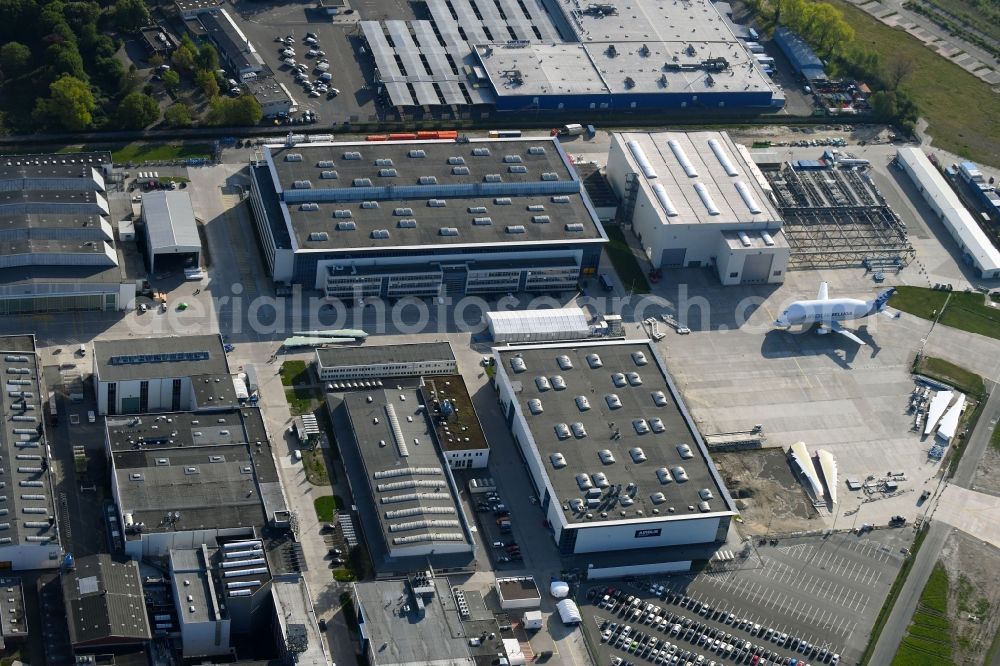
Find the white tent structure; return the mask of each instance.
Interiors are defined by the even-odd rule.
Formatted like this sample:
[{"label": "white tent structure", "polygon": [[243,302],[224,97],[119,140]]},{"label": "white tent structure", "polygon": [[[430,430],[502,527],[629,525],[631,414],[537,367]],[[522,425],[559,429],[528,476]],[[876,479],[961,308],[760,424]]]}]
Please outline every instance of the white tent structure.
[{"label": "white tent structure", "polygon": [[145,224],[145,235],[151,275],[156,269],[156,258],[168,255],[180,255],[190,262],[193,267],[197,268],[200,262],[201,242],[190,197],[187,192],[169,191],[158,191],[145,194],[142,198],[142,219]]},{"label": "white tent structure", "polygon": [[569,594],[569,586],[566,582],[560,581],[553,581],[550,585],[550,592],[551,596],[557,599],[563,599]]},{"label": "white tent structure", "polygon": [[941,419],[937,433],[937,437],[946,442],[950,442],[954,436],[963,410],[966,402],[966,397],[963,393],[958,393],[958,398],[954,404]]},{"label": "white tent structure", "polygon": [[563,623],[567,625],[577,625],[582,621],[582,617],[578,607],[572,599],[563,599],[557,603],[557,609]]},{"label": "white tent structure", "polygon": [[832,453],[825,449],[818,449],[816,452],[831,503],[837,504],[837,465],[834,457]]},{"label": "white tent structure", "polygon": [[586,312],[582,308],[570,307],[569,308],[514,311],[496,311],[486,313],[486,319],[491,337],[496,342],[512,343],[568,340],[587,338],[591,333]]}]

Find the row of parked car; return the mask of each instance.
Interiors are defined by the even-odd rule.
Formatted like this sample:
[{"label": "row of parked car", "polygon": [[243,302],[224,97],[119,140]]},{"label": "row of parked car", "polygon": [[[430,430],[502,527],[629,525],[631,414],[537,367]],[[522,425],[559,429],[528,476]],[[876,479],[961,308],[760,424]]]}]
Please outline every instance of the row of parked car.
[{"label": "row of parked car", "polygon": [[794,652],[802,654],[802,658],[794,657],[782,657],[777,652],[751,642],[717,627],[669,611],[655,604],[643,601],[641,597],[608,587],[602,594],[593,589],[595,605],[621,618],[625,622],[646,625],[671,636],[695,642],[729,658],[737,663],[762,664],[776,664],[780,666],[801,666],[806,658],[813,658],[819,662],[834,665],[839,664],[840,656],[828,649],[750,621],[724,609],[714,608],[682,593],[674,592],[655,584],[650,586],[650,592],[663,601],[679,605],[708,620],[717,622]]}]

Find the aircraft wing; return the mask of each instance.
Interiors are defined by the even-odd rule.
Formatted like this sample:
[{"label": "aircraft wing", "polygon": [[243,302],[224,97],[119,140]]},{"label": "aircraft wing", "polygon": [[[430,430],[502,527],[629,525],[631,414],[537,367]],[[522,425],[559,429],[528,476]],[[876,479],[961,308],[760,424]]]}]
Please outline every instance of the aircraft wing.
[{"label": "aircraft wing", "polygon": [[880,314],[891,319],[900,319],[901,313],[897,311],[886,308],[878,312]]},{"label": "aircraft wing", "polygon": [[828,300],[828,283],[824,281],[820,283],[817,299],[821,301]]},{"label": "aircraft wing", "polygon": [[831,330],[846,337],[860,345],[865,346],[868,344],[851,331],[845,328],[837,322],[834,322],[831,327]]}]

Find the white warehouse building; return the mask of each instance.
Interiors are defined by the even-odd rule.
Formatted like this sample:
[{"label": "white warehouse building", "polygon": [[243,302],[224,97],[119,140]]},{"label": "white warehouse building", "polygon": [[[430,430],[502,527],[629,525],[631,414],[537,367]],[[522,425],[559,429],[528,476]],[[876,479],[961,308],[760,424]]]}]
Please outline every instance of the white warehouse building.
[{"label": "white warehouse building", "polygon": [[965,261],[975,267],[980,277],[987,279],[1000,277],[1000,253],[949,185],[939,173],[921,149],[916,147],[904,147],[897,150],[897,161],[919,190],[926,202],[944,225],[961,249]]},{"label": "white warehouse building", "polygon": [[351,381],[392,377],[416,377],[426,375],[457,374],[457,363],[448,341],[432,343],[377,346],[339,346],[321,347],[316,350],[316,368],[319,378],[325,382]]},{"label": "white warehouse building", "polygon": [[[733,502],[655,347],[648,341],[620,341],[513,346],[493,350],[497,365],[495,378],[502,410],[521,453],[560,552],[565,556],[723,542],[735,511]],[[665,554],[663,563],[646,571],[665,571],[672,567]]]},{"label": "white warehouse building", "polygon": [[485,316],[492,339],[498,343],[510,343],[566,340],[588,338],[591,334],[587,313],[583,309],[575,307],[538,310],[511,310],[487,312]]},{"label": "white warehouse building", "polygon": [[629,132],[614,134],[608,158],[607,176],[612,188],[620,199],[623,223],[630,226],[654,268],[708,267],[715,269],[723,285],[782,283],[791,251],[781,231],[783,220],[772,202],[768,183],[744,147],[736,143],[724,132]]}]

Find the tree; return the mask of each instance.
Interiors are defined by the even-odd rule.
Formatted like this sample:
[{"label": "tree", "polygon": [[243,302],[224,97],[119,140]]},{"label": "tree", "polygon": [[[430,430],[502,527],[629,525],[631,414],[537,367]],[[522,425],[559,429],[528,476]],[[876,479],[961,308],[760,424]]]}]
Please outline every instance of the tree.
[{"label": "tree", "polygon": [[153,53],[148,59],[148,64],[153,68],[157,68],[164,63],[163,56],[158,53]]},{"label": "tree", "polygon": [[199,70],[195,76],[195,82],[203,91],[207,98],[212,99],[218,97],[220,90],[218,80],[214,72],[205,70]]},{"label": "tree", "polygon": [[114,57],[98,57],[95,61],[92,69],[95,79],[102,88],[110,94],[114,94],[120,92],[126,84],[126,71],[120,60]]},{"label": "tree", "polygon": [[898,111],[895,92],[891,91],[879,91],[871,95],[869,101],[872,107],[873,114],[879,121],[891,121],[896,118]]},{"label": "tree", "polygon": [[171,127],[187,127],[191,125],[192,121],[189,108],[184,103],[177,103],[170,106],[164,113],[164,119],[167,125]]},{"label": "tree", "polygon": [[83,80],[87,79],[83,64],[83,59],[75,42],[65,42],[51,44],[45,51],[45,57],[55,78],[63,74],[67,74],[76,78]]},{"label": "tree", "polygon": [[195,69],[195,51],[186,45],[182,45],[172,53],[171,58],[172,65],[177,69],[186,73],[192,73]]},{"label": "tree", "polygon": [[261,121],[263,114],[261,106],[253,96],[243,95],[237,98],[216,98],[211,102],[210,119],[213,124],[225,126],[255,126]]},{"label": "tree", "polygon": [[196,64],[199,69],[213,72],[219,68],[219,58],[218,53],[212,45],[206,43],[201,46],[198,51],[195,58]]},{"label": "tree", "polygon": [[92,93],[87,83],[73,76],[65,75],[49,85],[50,97],[39,100],[36,106],[36,116],[45,123],[53,122],[66,130],[75,131],[81,131],[90,127],[93,121],[93,113],[96,108],[96,104]]},{"label": "tree", "polygon": [[119,105],[116,117],[119,126],[125,129],[143,129],[160,118],[160,111],[157,102],[150,96],[136,92],[127,95]]},{"label": "tree", "polygon": [[150,20],[150,16],[143,0],[116,0],[113,12],[114,21],[119,30],[126,32],[132,32],[137,30],[143,26],[148,24]]},{"label": "tree", "polygon": [[175,93],[180,83],[180,76],[176,71],[168,70],[162,74],[163,83],[166,90],[171,94]]},{"label": "tree", "polygon": [[892,90],[898,89],[903,82],[914,71],[914,62],[910,59],[897,54],[886,64],[885,71],[886,83],[888,88]]},{"label": "tree", "polygon": [[26,72],[32,54],[28,47],[18,42],[9,42],[0,47],[0,68],[2,68],[5,78],[12,78],[20,75]]}]

